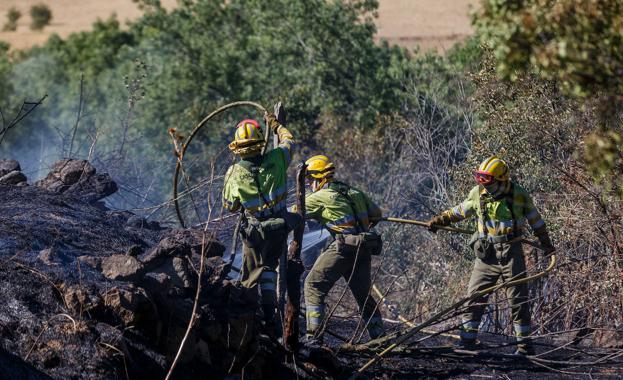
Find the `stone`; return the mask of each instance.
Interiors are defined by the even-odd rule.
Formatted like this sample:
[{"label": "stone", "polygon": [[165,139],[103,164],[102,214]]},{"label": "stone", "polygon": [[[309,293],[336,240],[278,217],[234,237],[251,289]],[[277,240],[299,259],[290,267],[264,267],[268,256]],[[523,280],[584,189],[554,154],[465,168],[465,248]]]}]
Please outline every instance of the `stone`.
[{"label": "stone", "polygon": [[103,301],[99,295],[95,293],[93,289],[77,285],[71,285],[63,290],[63,298],[66,306],[73,314],[81,316],[85,313],[91,314],[95,311],[98,311],[103,305]]},{"label": "stone", "polygon": [[19,184],[27,183],[27,179],[26,177],[22,172],[18,171],[12,171],[5,175],[0,177],[0,184],[15,185],[21,185]]},{"label": "stone", "polygon": [[102,295],[103,300],[106,307],[110,308],[113,313],[123,322],[125,326],[137,325],[141,325],[147,328],[150,322],[154,322],[158,320],[158,314],[155,306],[148,297],[144,289],[137,287],[129,286],[131,287],[117,287],[113,288]]},{"label": "stone", "polygon": [[[201,254],[202,235],[202,231],[198,230],[183,230],[173,230],[154,247],[140,257],[141,261],[149,271],[160,266],[169,257],[188,257]],[[221,256],[225,250],[224,246],[216,240],[207,241],[207,257]]]},{"label": "stone", "polygon": [[118,190],[117,184],[113,181],[107,173],[98,174],[93,166],[87,160],[64,159],[53,164],[51,170],[45,178],[35,183],[35,186],[41,187],[52,192],[70,194],[81,198],[90,203],[94,203],[114,193]]},{"label": "stone", "polygon": [[57,251],[52,248],[46,248],[48,249],[41,250],[37,258],[40,261],[47,265],[59,265],[59,263],[60,259]]},{"label": "stone", "polygon": [[19,162],[15,160],[11,159],[0,159],[0,177],[2,177],[13,171],[21,172],[21,168]]},{"label": "stone", "polygon": [[122,254],[116,254],[102,259],[102,272],[104,276],[112,280],[132,281],[138,279],[142,273],[143,265],[133,256]]}]

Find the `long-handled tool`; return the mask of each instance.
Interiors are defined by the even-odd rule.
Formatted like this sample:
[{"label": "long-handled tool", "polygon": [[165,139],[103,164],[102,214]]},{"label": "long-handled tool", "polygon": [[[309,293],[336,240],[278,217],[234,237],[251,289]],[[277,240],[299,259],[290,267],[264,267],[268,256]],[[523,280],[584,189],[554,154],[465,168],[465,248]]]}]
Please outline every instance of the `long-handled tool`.
[{"label": "long-handled tool", "polygon": [[[381,220],[390,222],[415,225],[428,228],[430,227],[429,223],[423,221],[415,220],[405,219],[390,217],[385,217]],[[467,234],[473,234],[475,231],[455,227],[434,225],[435,228],[441,230],[458,233]]]}]

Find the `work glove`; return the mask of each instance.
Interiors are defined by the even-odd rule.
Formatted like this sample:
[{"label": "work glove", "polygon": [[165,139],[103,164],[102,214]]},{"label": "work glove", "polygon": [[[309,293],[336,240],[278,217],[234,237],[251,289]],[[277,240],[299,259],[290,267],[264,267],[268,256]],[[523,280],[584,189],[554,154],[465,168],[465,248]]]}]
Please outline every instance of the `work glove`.
[{"label": "work glove", "polygon": [[273,113],[265,112],[264,117],[266,124],[272,131],[273,133],[277,133],[277,130],[281,125],[278,121],[276,117]]},{"label": "work glove", "polygon": [[428,226],[428,230],[434,233],[436,233],[438,225],[439,226],[447,226],[450,224],[449,220],[442,215],[437,215],[432,218],[427,222]]},{"label": "work glove", "polygon": [[545,256],[555,251],[555,248],[552,243],[549,235],[547,231],[545,231],[540,234],[536,236],[538,237],[542,250],[543,248],[543,255]]}]

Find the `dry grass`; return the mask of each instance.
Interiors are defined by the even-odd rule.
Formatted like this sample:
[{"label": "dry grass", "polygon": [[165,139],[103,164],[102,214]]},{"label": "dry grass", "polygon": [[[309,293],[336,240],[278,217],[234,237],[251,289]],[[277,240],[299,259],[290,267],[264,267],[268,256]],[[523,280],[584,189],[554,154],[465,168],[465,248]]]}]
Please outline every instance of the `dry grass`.
[{"label": "dry grass", "polygon": [[435,49],[442,52],[451,47],[455,42],[460,41],[473,33],[470,23],[469,13],[470,7],[478,5],[478,0],[380,0],[379,15],[377,23],[379,38],[404,47],[412,48],[418,45],[424,51],[431,49]]},{"label": "dry grass", "polygon": [[[469,7],[476,4],[478,0],[381,0],[377,23],[380,39],[386,40],[390,43],[412,48],[419,44],[423,50],[436,49],[442,52],[458,41],[463,39],[472,33],[468,15]],[[98,18],[105,19],[115,12],[122,23],[139,17],[141,12],[132,0],[1,0],[0,4],[0,24],[4,24],[8,8],[15,7],[23,13],[16,32],[0,32],[0,40],[8,42],[16,49],[22,49],[42,44],[51,33],[58,33],[62,38],[76,31],[88,30]],[[51,24],[42,31],[32,31],[29,27],[30,20],[29,9],[33,4],[45,3],[51,8],[53,16]],[[162,4],[170,9],[176,4],[176,0],[162,0]]]}]

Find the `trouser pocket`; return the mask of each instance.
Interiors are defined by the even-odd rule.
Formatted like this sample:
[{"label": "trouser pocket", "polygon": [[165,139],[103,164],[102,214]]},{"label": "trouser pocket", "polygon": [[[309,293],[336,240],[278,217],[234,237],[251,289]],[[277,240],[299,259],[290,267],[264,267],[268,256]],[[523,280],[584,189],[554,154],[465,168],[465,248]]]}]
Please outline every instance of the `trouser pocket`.
[{"label": "trouser pocket", "polygon": [[480,237],[479,232],[475,232],[470,239],[469,243],[468,243],[470,247],[474,250],[475,254],[479,259],[484,260],[490,257],[495,254],[495,248],[492,243],[487,240]]}]

